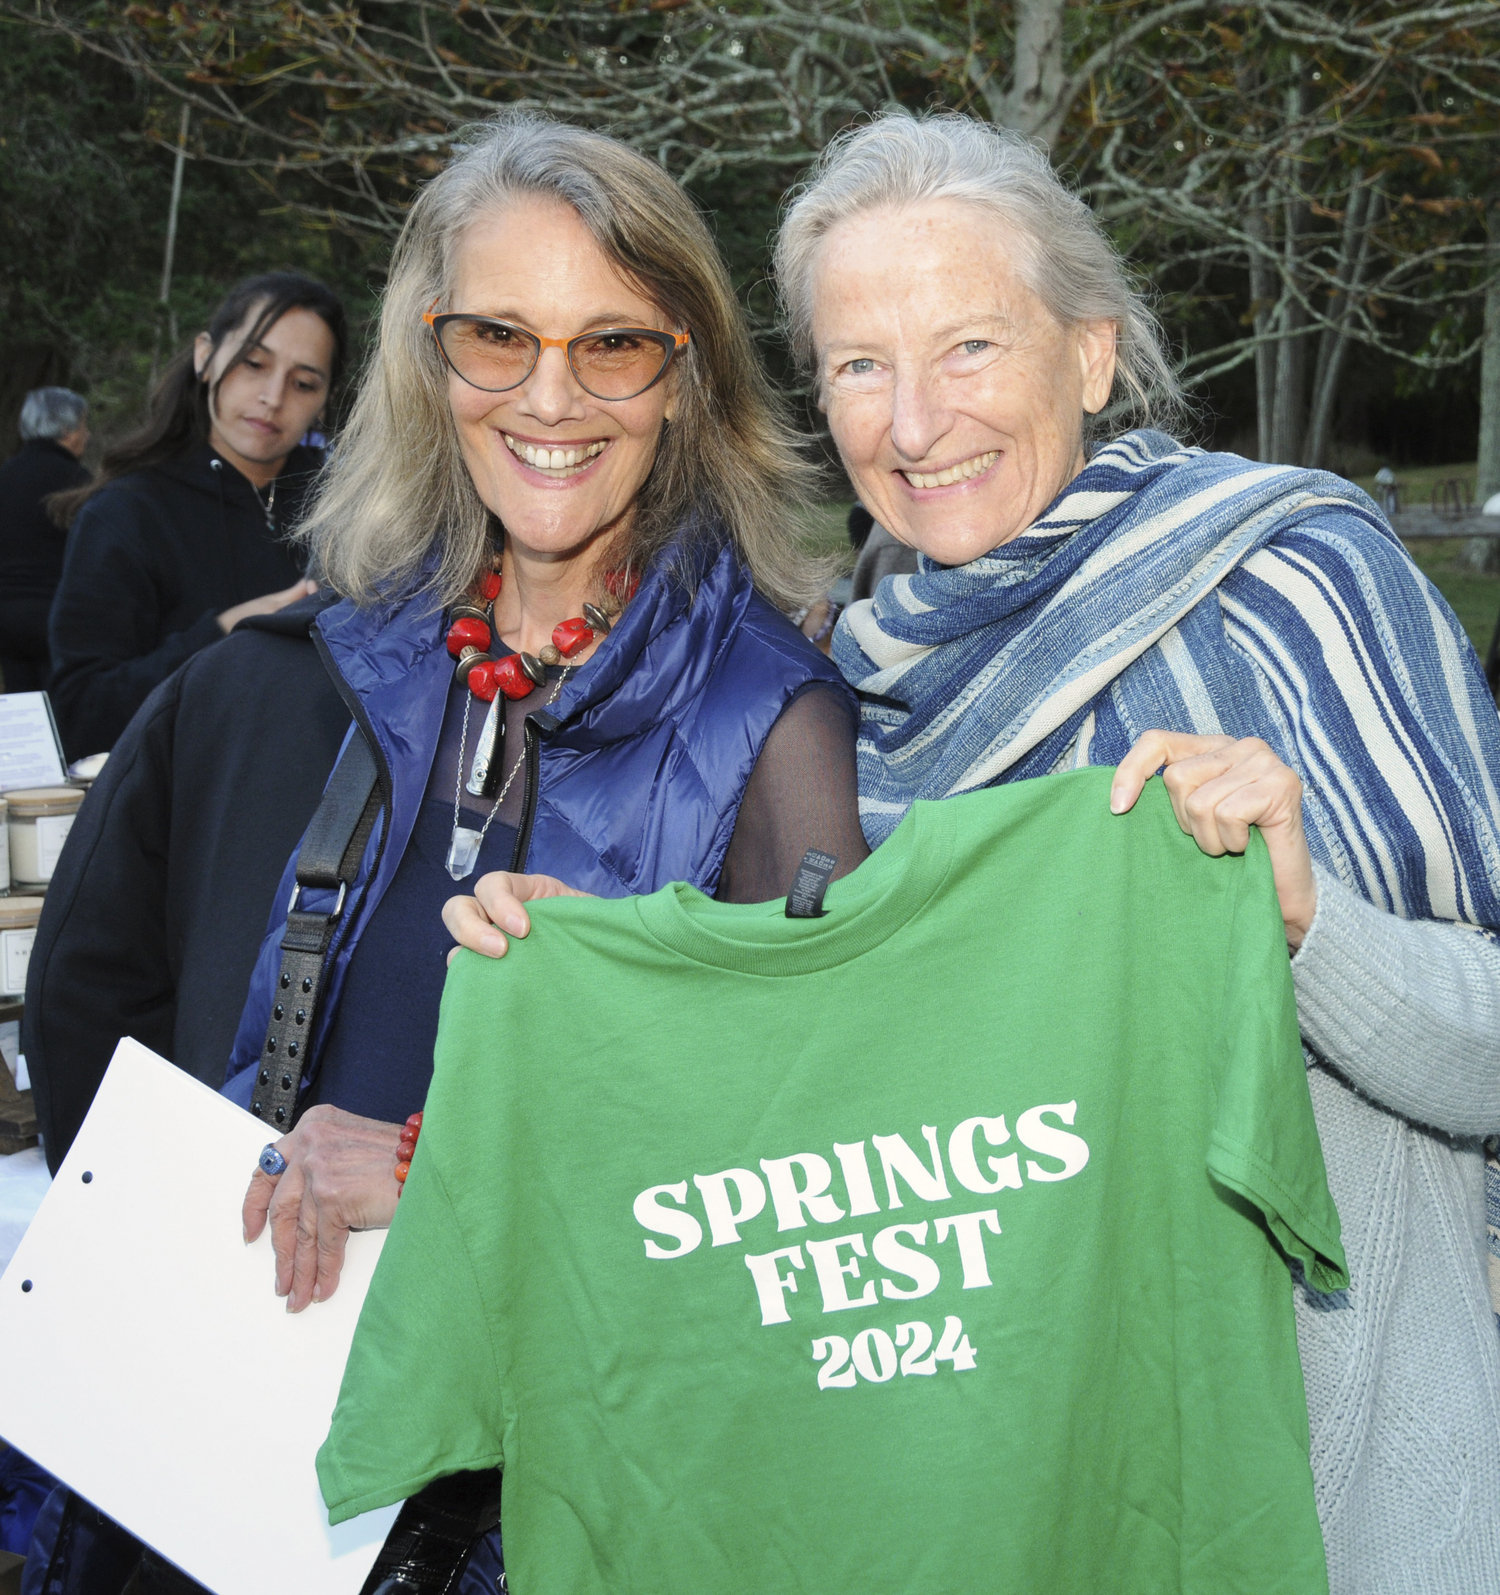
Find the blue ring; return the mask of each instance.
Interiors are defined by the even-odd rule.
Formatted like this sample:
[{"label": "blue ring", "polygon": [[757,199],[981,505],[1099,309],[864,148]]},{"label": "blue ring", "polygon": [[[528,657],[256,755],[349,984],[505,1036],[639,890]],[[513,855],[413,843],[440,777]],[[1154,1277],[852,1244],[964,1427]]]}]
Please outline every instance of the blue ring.
[{"label": "blue ring", "polygon": [[259,1155],[258,1164],[261,1170],[272,1178],[280,1176],[287,1168],[287,1160],[277,1150],[274,1144],[267,1144]]}]

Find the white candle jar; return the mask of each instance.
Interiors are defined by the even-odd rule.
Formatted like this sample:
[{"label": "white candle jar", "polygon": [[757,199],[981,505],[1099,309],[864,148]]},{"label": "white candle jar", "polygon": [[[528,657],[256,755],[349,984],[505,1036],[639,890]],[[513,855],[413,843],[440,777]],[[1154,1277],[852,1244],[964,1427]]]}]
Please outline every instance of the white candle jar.
[{"label": "white candle jar", "polygon": [[43,903],[40,897],[12,896],[0,900],[0,997],[17,998],[24,995],[29,960]]},{"label": "white candle jar", "polygon": [[84,796],[81,790],[71,787],[12,790],[8,795],[8,832],[11,886],[18,891],[44,891],[51,878],[63,845]]}]

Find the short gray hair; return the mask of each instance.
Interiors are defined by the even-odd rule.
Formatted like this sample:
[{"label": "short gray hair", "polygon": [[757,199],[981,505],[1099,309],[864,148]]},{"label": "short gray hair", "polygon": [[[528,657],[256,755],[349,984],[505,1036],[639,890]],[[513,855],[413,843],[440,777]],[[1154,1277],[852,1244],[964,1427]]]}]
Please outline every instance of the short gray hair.
[{"label": "short gray hair", "polygon": [[41,439],[57,440],[73,432],[87,419],[88,402],[77,393],[62,387],[45,387],[30,391],[23,401],[18,428],[22,441]]},{"label": "short gray hair", "polygon": [[841,134],[826,147],[808,180],[790,194],[775,250],[775,269],[788,332],[798,358],[810,369],[816,364],[812,335],[813,282],[818,245],[835,225],[858,214],[951,198],[967,202],[996,216],[1016,236],[1018,268],[1060,326],[1073,326],[1101,319],[1117,323],[1117,368],[1108,421],[1171,428],[1187,419],[1183,393],[1169,362],[1161,325],[1092,211],[1058,179],[1042,146],[1023,135],[953,112],[914,115],[898,109]]}]

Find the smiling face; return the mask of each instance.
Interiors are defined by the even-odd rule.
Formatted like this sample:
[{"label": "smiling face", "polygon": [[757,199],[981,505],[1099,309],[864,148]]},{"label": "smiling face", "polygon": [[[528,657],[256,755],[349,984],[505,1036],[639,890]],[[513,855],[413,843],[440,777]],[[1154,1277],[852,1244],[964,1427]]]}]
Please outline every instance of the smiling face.
[{"label": "smiling face", "polygon": [[1017,269],[1012,236],[997,218],[965,201],[943,200],[906,208],[863,213],[829,229],[813,267],[813,327],[822,403],[846,470],[865,508],[895,536],[945,565],[966,564],[1023,532],[1083,465],[1082,416],[1104,408],[1115,368],[1115,324],[1106,320],[1067,328],[1056,321]]},{"label": "smiling face", "polygon": [[296,307],[282,314],[264,333],[242,361],[226,371],[263,306],[254,306],[241,326],[222,339],[217,351],[207,333],[200,334],[195,345],[195,369],[210,387],[211,445],[258,486],[275,476],[286,457],[317,420],[328,398],[334,352],[334,336],[326,322],[311,310]]},{"label": "smiling face", "polygon": [[[501,393],[484,392],[448,371],[448,396],[463,457],[482,501],[504,524],[509,542],[541,558],[572,558],[626,525],[656,456],[664,422],[673,416],[674,371],[638,397],[621,401],[599,400],[581,388],[561,347],[543,349],[532,373],[521,385]],[[629,326],[674,331],[663,312],[624,279],[571,208],[557,201],[527,198],[476,221],[460,241],[446,310],[493,317],[543,337],[571,338],[592,329]]]}]

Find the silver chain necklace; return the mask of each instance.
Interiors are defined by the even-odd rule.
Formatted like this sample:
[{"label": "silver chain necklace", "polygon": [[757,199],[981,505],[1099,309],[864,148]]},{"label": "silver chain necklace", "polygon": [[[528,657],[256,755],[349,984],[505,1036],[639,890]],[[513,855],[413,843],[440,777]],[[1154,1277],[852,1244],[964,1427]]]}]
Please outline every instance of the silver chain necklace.
[{"label": "silver chain necklace", "polygon": [[[273,533],[277,530],[274,514],[274,505],[276,493],[277,479],[273,478],[269,485],[267,497],[261,501],[268,529]],[[256,497],[260,497],[258,489]]]},{"label": "silver chain necklace", "polygon": [[[481,829],[477,831],[461,824],[461,802],[468,728],[472,694],[464,688],[465,708],[455,785],[454,822],[447,862],[448,873],[456,881],[466,879],[473,873],[483,841],[525,759],[524,737],[520,753],[507,776]],[[570,668],[564,668],[550,696],[543,707],[550,707],[557,699],[572,672]]]}]

